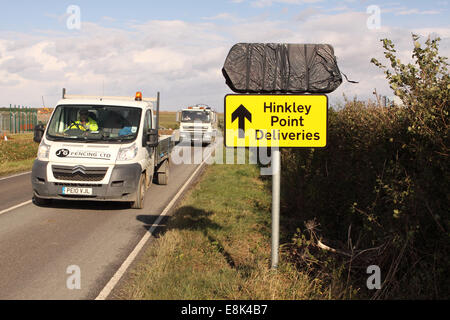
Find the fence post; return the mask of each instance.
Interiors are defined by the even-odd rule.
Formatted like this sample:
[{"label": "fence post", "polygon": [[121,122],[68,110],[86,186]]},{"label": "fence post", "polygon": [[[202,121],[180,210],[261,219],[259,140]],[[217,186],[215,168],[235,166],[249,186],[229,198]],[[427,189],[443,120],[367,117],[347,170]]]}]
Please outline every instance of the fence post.
[{"label": "fence post", "polygon": [[16,115],[15,108],[16,110],[16,105],[14,105],[13,113],[14,123],[14,134],[15,134],[17,129],[16,122]]},{"label": "fence post", "polygon": [[14,121],[14,134],[17,133],[17,124],[16,109],[16,105],[14,105],[13,113]]}]

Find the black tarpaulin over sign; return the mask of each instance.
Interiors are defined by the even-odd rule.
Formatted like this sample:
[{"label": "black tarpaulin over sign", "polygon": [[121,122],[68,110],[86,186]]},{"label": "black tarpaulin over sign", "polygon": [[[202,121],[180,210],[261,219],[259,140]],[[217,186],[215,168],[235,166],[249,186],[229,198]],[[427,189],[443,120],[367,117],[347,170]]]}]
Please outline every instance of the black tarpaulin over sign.
[{"label": "black tarpaulin over sign", "polygon": [[342,77],[338,67],[332,46],[327,44],[284,44],[240,43],[233,46],[227,56],[222,72],[230,89],[238,93],[329,93],[337,89],[342,82]]}]

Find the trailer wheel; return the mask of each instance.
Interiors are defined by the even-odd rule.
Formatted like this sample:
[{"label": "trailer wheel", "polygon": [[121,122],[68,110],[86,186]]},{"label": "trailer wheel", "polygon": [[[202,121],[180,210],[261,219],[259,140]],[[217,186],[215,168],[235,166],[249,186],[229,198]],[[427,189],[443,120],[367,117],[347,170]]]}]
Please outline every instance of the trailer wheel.
[{"label": "trailer wheel", "polygon": [[142,209],[144,206],[145,186],[145,175],[143,174],[142,173],[139,182],[139,184],[137,189],[135,201],[133,201],[131,207],[134,209]]},{"label": "trailer wheel", "polygon": [[157,183],[160,185],[166,185],[168,184],[169,174],[169,162],[170,161],[166,160],[164,162],[158,170],[157,175]]}]

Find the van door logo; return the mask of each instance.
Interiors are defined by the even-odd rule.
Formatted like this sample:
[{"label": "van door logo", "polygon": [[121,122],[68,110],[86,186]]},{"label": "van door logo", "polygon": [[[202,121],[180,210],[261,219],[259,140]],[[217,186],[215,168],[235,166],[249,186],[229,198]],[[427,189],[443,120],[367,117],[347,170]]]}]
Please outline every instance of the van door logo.
[{"label": "van door logo", "polygon": [[74,175],[78,173],[82,174],[86,174],[85,167],[81,166],[77,166],[72,169],[72,174],[74,174]]},{"label": "van door logo", "polygon": [[67,157],[69,155],[70,151],[67,149],[60,149],[56,151],[56,156],[61,157]]}]

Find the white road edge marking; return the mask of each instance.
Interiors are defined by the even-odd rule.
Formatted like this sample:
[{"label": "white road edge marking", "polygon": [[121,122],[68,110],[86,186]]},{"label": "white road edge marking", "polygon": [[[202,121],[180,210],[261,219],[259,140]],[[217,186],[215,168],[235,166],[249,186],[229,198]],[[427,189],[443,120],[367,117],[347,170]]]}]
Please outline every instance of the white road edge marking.
[{"label": "white road edge marking", "polygon": [[169,211],[186,188],[199,171],[210,157],[215,149],[215,145],[210,153],[197,168],[189,178],[184,184],[178,192],[172,199],[157,219],[152,225],[150,229],[146,233],[123,263],[99,294],[94,300],[105,300],[107,298],[136,257],[147,241],[152,235],[155,229],[156,229],[163,218]]},{"label": "white road edge marking", "polygon": [[26,205],[32,203],[32,200],[27,200],[29,201],[24,202],[4,210],[0,211],[0,215],[4,214],[5,213],[9,212],[18,208]]},{"label": "white road edge marking", "polygon": [[14,174],[16,175],[9,176],[2,178],[0,178],[0,181],[6,180],[12,178],[24,175],[31,173],[31,171],[27,171],[29,172],[25,172],[18,174]]}]

